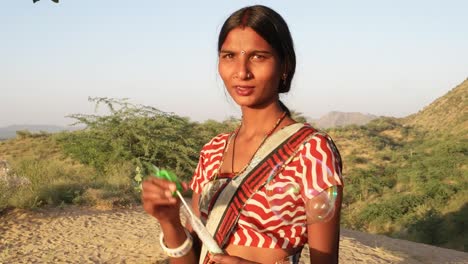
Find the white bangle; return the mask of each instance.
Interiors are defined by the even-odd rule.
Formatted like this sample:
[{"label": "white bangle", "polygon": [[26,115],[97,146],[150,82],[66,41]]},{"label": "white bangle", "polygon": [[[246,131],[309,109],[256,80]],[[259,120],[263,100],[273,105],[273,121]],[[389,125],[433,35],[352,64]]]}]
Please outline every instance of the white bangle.
[{"label": "white bangle", "polygon": [[177,258],[182,257],[188,254],[192,248],[193,244],[193,239],[190,233],[184,228],[185,233],[187,237],[187,238],[182,245],[176,248],[167,248],[165,244],[164,243],[164,237],[163,233],[161,233],[160,238],[160,245],[165,254],[171,257]]}]

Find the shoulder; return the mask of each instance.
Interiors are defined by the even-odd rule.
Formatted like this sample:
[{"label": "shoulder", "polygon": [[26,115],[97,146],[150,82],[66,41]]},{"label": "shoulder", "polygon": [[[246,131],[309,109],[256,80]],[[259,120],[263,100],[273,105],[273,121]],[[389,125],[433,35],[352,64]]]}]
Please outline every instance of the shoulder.
[{"label": "shoulder", "polygon": [[204,185],[208,182],[210,177],[214,172],[215,168],[218,168],[215,165],[221,162],[225,146],[230,135],[229,133],[222,133],[214,137],[207,143],[203,146],[200,155],[198,164],[193,176],[190,186],[194,191],[196,193],[201,193]]},{"label": "shoulder", "polygon": [[217,150],[224,149],[225,144],[226,144],[231,133],[222,133],[220,134],[219,134],[214,137],[202,147],[201,154],[207,154]]},{"label": "shoulder", "polygon": [[310,124],[305,123],[303,129],[309,131],[309,135],[302,145],[300,151],[304,154],[308,153],[313,155],[316,154],[321,156],[325,155],[330,157],[330,155],[339,157],[340,154],[331,136],[325,132],[312,127]]},{"label": "shoulder", "polygon": [[309,131],[310,135],[308,138],[309,140],[309,142],[314,141],[323,141],[331,143],[333,143],[333,140],[331,136],[325,132],[313,127],[313,126],[308,123],[304,123],[303,129]]},{"label": "shoulder", "polygon": [[[299,149],[295,161],[291,166],[297,166],[308,169],[302,170],[309,185],[313,187],[312,189],[321,191],[333,185],[342,185],[341,173],[342,171],[342,160],[339,152],[332,138],[325,132],[314,129],[314,131],[309,131],[310,134]],[[313,128],[309,124],[309,128]]]}]

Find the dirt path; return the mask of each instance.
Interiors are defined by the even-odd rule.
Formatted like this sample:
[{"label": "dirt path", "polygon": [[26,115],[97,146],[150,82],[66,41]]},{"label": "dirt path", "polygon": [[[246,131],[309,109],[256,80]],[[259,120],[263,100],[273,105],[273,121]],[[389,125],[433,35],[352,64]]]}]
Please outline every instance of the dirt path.
[{"label": "dirt path", "polygon": [[[156,221],[144,213],[141,207],[129,209],[97,210],[93,209],[71,207],[64,209],[53,209],[34,211],[12,211],[0,217],[0,263],[164,263],[165,257],[158,246],[159,227]],[[342,230],[340,246],[340,263],[438,263],[468,263],[468,253],[441,248],[348,230]],[[303,259],[307,258],[307,250],[303,250]]]}]

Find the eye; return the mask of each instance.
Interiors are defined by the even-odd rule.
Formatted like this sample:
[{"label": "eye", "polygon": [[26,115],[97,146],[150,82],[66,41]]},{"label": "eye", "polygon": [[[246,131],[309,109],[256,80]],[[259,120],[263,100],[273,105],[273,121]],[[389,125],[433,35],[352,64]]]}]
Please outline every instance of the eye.
[{"label": "eye", "polygon": [[266,59],[266,56],[259,54],[255,54],[250,58],[253,60],[257,61],[261,61]]},{"label": "eye", "polygon": [[221,58],[224,59],[229,59],[227,60],[232,59],[234,58],[234,54],[232,53],[223,53],[222,55],[221,53]]}]

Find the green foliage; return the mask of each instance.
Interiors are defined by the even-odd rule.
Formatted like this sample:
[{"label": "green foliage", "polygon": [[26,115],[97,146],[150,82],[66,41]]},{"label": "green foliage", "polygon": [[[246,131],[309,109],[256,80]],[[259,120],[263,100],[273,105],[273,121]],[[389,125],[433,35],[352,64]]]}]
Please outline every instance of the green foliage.
[{"label": "green foliage", "polygon": [[350,172],[346,180],[346,195],[344,201],[344,205],[349,205],[357,201],[362,201],[371,199],[382,195],[385,189],[389,189],[394,187],[396,183],[396,180],[389,168],[373,167],[369,169],[356,169]]},{"label": "green foliage", "polygon": [[347,157],[347,161],[350,162],[358,164],[363,164],[367,163],[368,160],[366,158],[352,155],[350,155]]},{"label": "green foliage", "polygon": [[90,98],[91,101],[96,103],[96,107],[102,104],[106,104],[111,114],[102,116],[77,114],[70,116],[88,127],[79,133],[72,134],[66,133],[59,140],[63,145],[65,153],[85,164],[93,166],[99,173],[104,174],[107,168],[114,164],[128,161],[148,171],[142,162],[146,162],[173,169],[179,175],[188,179],[196,165],[200,139],[196,138],[196,135],[188,137],[187,135],[192,135],[195,125],[184,118],[162,112],[152,107],[132,105],[124,100],[119,100],[104,98]]},{"label": "green foliage", "polygon": [[103,173],[106,169],[106,165],[110,163],[113,157],[109,155],[112,151],[112,146],[108,139],[103,135],[97,131],[89,130],[91,131],[78,131],[74,133],[62,133],[57,138],[59,143],[63,144],[64,152],[84,164],[92,166],[99,172]]},{"label": "green foliage", "polygon": [[16,135],[19,139],[32,138],[42,138],[47,137],[50,135],[49,133],[45,131],[41,131],[36,133],[31,132],[28,130],[18,130],[20,131],[16,131]]},{"label": "green foliage", "polygon": [[117,163],[129,162],[142,169],[142,174],[148,174],[150,165],[151,164],[174,171],[178,176],[185,180],[190,179],[198,161],[198,155],[202,146],[214,136],[224,130],[233,128],[238,122],[234,119],[221,123],[211,120],[207,121],[203,124],[192,122],[188,119],[164,112],[150,106],[134,105],[129,103],[125,100],[121,100],[105,98],[90,98],[89,100],[95,103],[97,107],[102,104],[106,105],[110,114],[101,116],[76,114],[69,117],[76,119],[78,124],[85,124],[87,129],[74,133],[63,133],[58,140],[63,146],[64,152],[73,158],[93,167],[101,174],[105,174],[107,169]]},{"label": "green foliage", "polygon": [[10,206],[20,208],[32,208],[44,205],[58,205],[62,203],[71,203],[75,197],[80,195],[86,187],[85,182],[86,178],[77,176],[83,172],[89,175],[89,170],[82,171],[71,168],[64,168],[60,162],[38,159],[30,159],[26,158],[18,161],[13,170],[7,177],[7,181],[3,182],[3,188],[7,190],[2,196],[2,208]]},{"label": "green foliage", "polygon": [[34,208],[44,206],[59,206],[65,204],[73,204],[99,206],[109,208],[116,205],[122,206],[135,203],[139,200],[139,196],[135,191],[128,177],[131,173],[132,166],[128,164],[116,164],[114,168],[108,170],[106,174],[96,178],[94,170],[85,167],[65,166],[61,161],[57,160],[23,158],[18,160],[6,181],[0,180],[0,211],[8,207],[23,208]]},{"label": "green foliage", "polygon": [[17,139],[1,142],[0,153],[6,153],[5,158],[12,161],[13,173],[22,179],[26,179],[27,184],[19,185],[12,185],[0,180],[0,210],[7,207],[30,208],[47,205],[55,206],[70,203],[109,207],[134,203],[140,199],[132,180],[136,168],[140,168],[143,175],[148,175],[149,168],[154,164],[175,172],[182,180],[189,180],[198,161],[198,154],[202,146],[217,134],[233,130],[239,124],[239,120],[231,118],[223,122],[209,120],[203,123],[191,122],[186,118],[163,112],[151,107],[131,104],[124,100],[101,98],[90,98],[90,101],[96,103],[96,107],[105,104],[109,114],[101,116],[95,115],[71,115],[78,123],[86,125],[86,129],[72,132],[62,132],[57,134],[35,133],[19,130]]},{"label": "green foliage", "polygon": [[413,211],[416,207],[424,202],[423,197],[417,195],[409,194],[401,194],[392,196],[385,200],[379,203],[371,204],[361,211],[360,220],[365,227],[365,223],[371,222],[378,218],[384,219],[388,222],[392,222],[396,220],[401,219],[404,215],[409,213]]},{"label": "green foliage", "polygon": [[432,208],[426,212],[413,223],[408,227],[408,232],[409,236],[414,238],[416,241],[435,245],[439,245],[447,242],[448,238],[443,231],[443,226],[444,222],[443,217],[438,210]]},{"label": "green foliage", "polygon": [[[340,135],[354,137],[354,143],[362,140],[375,151],[369,157],[378,157],[377,162],[369,158],[368,164],[363,168],[364,160],[353,152],[345,158],[347,168],[353,168],[346,172],[343,220],[345,226],[371,232],[380,233],[425,243],[454,248],[466,251],[466,233],[463,229],[462,216],[466,217],[468,178],[466,167],[467,162],[467,140],[462,137],[456,137],[440,133],[422,131],[418,129],[402,125],[392,119],[373,120],[369,126],[355,127],[351,130],[343,129],[339,131]],[[394,138],[389,137],[391,133],[405,137],[397,143]]]},{"label": "green foliage", "polygon": [[371,121],[366,125],[362,127],[364,127],[368,130],[375,134],[386,130],[391,130],[401,126],[398,122],[396,118],[386,117],[375,119]]}]

